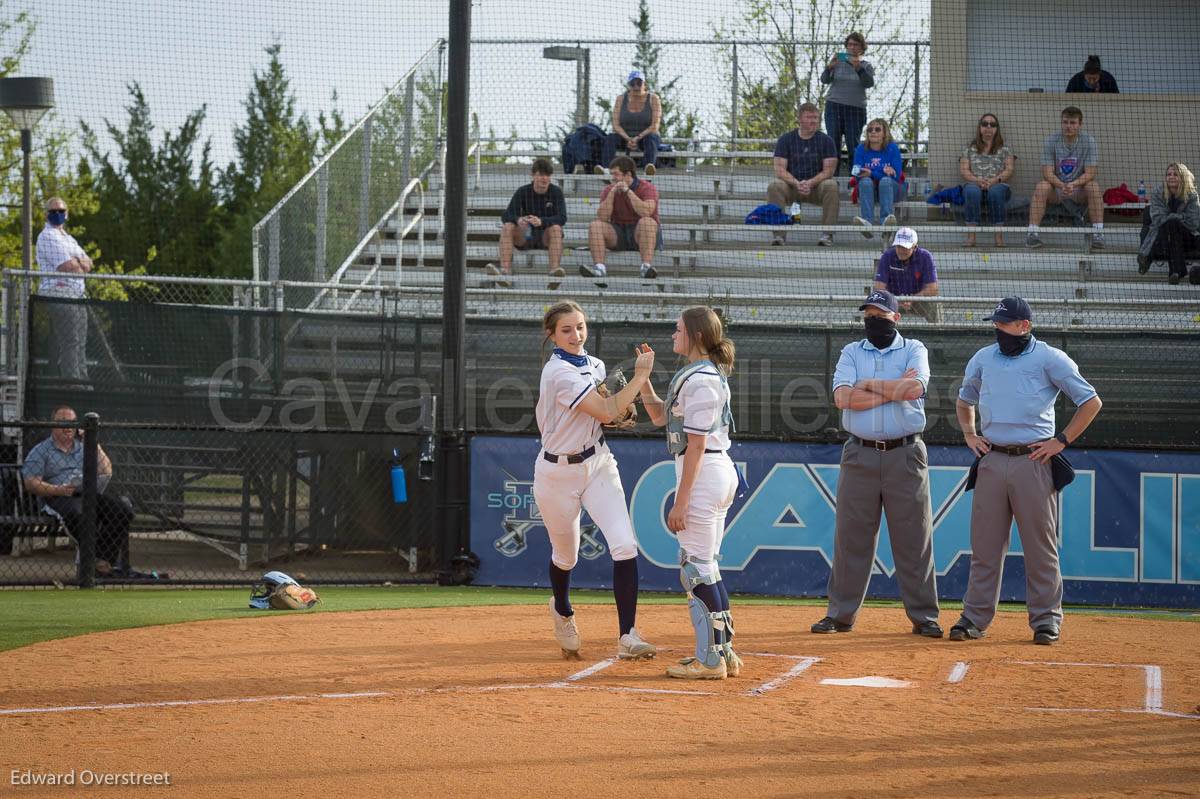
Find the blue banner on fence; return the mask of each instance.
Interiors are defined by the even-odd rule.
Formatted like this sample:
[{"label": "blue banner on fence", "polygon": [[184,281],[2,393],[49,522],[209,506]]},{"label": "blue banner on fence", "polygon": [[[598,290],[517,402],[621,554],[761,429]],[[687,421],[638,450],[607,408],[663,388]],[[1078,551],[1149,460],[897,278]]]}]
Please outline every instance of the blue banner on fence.
[{"label": "blue banner on fence", "polygon": [[[1200,454],[1087,451],[1067,451],[1078,475],[1063,492],[1060,505],[1060,554],[1067,603],[1195,607],[1200,605]],[[730,454],[744,472],[751,491],[731,508],[721,552],[721,571],[732,592],[800,596],[824,596],[832,554],[840,446],[749,442],[736,444]],[[477,583],[507,586],[546,586],[550,547],[532,495],[533,466],[540,448],[535,438],[477,436],[471,442],[471,547],[482,559]],[[678,590],[677,547],[664,522],[674,488],[674,468],[660,439],[612,441],[642,555],[641,584],[647,590]],[[930,479],[934,524],[933,540],[939,592],[944,599],[962,599],[969,571],[971,493],[962,491],[971,457],[964,447],[929,447]],[[586,515],[582,517],[580,558],[571,582],[577,587],[610,587],[611,563],[603,536]],[[898,597],[893,562],[884,519],[869,594],[874,597]],[[1015,525],[1001,589],[1004,601],[1025,599],[1023,559]]]}]

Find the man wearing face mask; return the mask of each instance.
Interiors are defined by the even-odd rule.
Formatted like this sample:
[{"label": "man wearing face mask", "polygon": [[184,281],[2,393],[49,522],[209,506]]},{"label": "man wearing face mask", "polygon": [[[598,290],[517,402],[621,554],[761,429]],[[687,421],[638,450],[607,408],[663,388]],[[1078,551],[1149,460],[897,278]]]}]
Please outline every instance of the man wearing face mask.
[{"label": "man wearing face mask", "polygon": [[[46,204],[46,225],[37,238],[36,255],[42,277],[39,292],[41,296],[81,301],[85,298],[84,282],[81,278],[68,276],[90,272],[93,264],[75,239],[64,228],[69,214],[65,201],[59,197],[51,197]],[[60,377],[82,380],[87,380],[85,355],[88,323],[87,307],[81,302],[54,302],[46,304],[55,348]]]},{"label": "man wearing face mask", "polygon": [[[1015,516],[1024,554],[1028,618],[1035,644],[1050,645],[1060,640],[1063,585],[1057,550],[1058,495],[1050,461],[1085,431],[1101,409],[1101,400],[1067,354],[1032,337],[1032,310],[1022,297],[1001,299],[990,318],[995,328],[997,342],[978,351],[968,363],[957,403],[957,417],[967,445],[978,458],[971,517],[971,566],[962,615],[950,631],[951,640],[981,639],[995,616],[1012,523]],[[1065,428],[1055,434],[1054,402],[1062,390],[1078,408]],[[976,428],[975,405],[979,405],[980,426]]]},{"label": "man wearing face mask", "polygon": [[926,446],[920,438],[925,426],[924,399],[930,376],[927,350],[921,342],[901,336],[896,328],[901,316],[895,296],[885,290],[875,290],[862,306],[866,338],[843,347],[833,378],[834,402],[842,412],[842,426],[850,434],[842,452],[837,489],[835,547],[828,587],[829,602],[826,616],[810,627],[813,633],[849,633],[867,592],[879,534],[881,511],[886,513],[899,591],[914,634],[935,638],[942,638],[932,550],[932,522]]}]

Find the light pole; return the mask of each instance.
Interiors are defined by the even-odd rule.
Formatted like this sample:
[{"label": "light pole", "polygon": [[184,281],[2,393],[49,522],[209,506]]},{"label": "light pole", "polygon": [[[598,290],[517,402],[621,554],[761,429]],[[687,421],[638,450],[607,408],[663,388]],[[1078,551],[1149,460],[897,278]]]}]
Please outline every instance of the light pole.
[{"label": "light pole", "polygon": [[23,159],[22,266],[25,271],[32,270],[32,226],[31,171],[32,129],[44,114],[53,107],[53,82],[52,78],[32,77],[11,77],[0,79],[0,107],[20,131]]},{"label": "light pole", "polygon": [[576,61],[577,106],[575,117],[575,123],[577,127],[585,125],[589,122],[590,72],[590,49],[581,47],[552,46],[543,48],[543,57],[548,59],[570,61]]}]

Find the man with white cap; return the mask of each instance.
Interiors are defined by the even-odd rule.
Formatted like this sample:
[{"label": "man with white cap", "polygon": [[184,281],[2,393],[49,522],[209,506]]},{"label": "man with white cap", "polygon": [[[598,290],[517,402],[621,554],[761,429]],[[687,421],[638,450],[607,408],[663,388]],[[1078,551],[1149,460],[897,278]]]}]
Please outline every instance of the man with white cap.
[{"label": "man with white cap", "polygon": [[[1051,645],[1059,640],[1062,617],[1063,584],[1058,555],[1058,491],[1069,479],[1060,481],[1053,460],[1085,431],[1101,408],[1101,399],[1067,354],[1032,337],[1032,309],[1020,296],[1000,300],[989,318],[995,328],[996,342],[978,351],[968,362],[957,402],[957,417],[967,445],[976,456],[971,522],[971,564],[961,617],[950,630],[950,640],[965,641],[983,637],[995,615],[1001,591],[1001,580],[1014,517],[1024,553],[1027,610],[1034,644]],[[1069,423],[1056,434],[1054,404],[1061,390],[1077,407]],[[975,406],[979,406],[980,426],[976,427]]]},{"label": "man with white cap", "polygon": [[[935,296],[939,293],[936,266],[932,254],[926,249],[917,246],[918,238],[916,231],[910,227],[902,227],[897,230],[892,246],[883,252],[877,263],[874,286],[874,290],[885,290],[897,296]],[[938,303],[904,301],[899,306],[901,310],[911,310],[935,324],[941,323],[941,307]]]},{"label": "man with white cap", "polygon": [[942,638],[932,547],[932,523],[927,452],[921,436],[925,426],[924,398],[930,375],[927,350],[919,340],[903,338],[895,328],[900,316],[896,298],[886,290],[875,290],[861,307],[867,337],[843,347],[833,378],[834,402],[842,411],[842,425],[849,435],[842,454],[837,485],[835,547],[828,587],[829,602],[826,616],[809,628],[814,633],[850,633],[867,591],[874,562],[882,511],[886,514],[900,595],[915,634],[933,638]]}]

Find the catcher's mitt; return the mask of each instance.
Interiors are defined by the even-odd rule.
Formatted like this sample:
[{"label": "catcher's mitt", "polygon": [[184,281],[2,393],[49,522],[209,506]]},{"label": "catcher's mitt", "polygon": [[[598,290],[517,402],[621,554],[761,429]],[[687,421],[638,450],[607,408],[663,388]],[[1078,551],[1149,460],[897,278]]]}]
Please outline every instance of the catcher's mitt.
[{"label": "catcher's mitt", "polygon": [[[597,391],[604,397],[613,396],[628,384],[621,370],[614,370],[605,381],[597,385]],[[637,422],[637,412],[634,403],[630,403],[627,407],[620,411],[617,416],[612,422],[602,425],[610,429],[627,429],[633,427]]]},{"label": "catcher's mitt", "polygon": [[276,609],[309,609],[321,601],[316,592],[310,588],[303,587],[294,583],[278,585],[271,594],[269,600],[270,607]]}]

